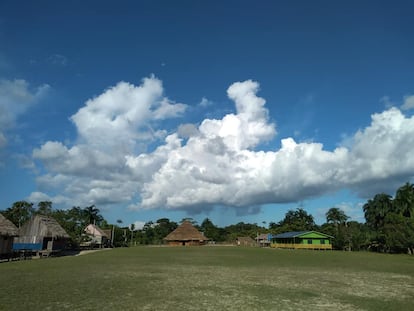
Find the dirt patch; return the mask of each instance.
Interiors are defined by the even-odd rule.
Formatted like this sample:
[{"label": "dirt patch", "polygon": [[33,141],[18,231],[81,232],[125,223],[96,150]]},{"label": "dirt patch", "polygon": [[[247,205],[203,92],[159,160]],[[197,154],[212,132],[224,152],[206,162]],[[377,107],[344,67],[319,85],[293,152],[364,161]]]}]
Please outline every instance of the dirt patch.
[{"label": "dirt patch", "polygon": [[85,250],[80,251],[79,253],[74,256],[77,256],[86,255],[92,253],[105,251],[112,250],[111,248],[103,248],[101,249]]}]

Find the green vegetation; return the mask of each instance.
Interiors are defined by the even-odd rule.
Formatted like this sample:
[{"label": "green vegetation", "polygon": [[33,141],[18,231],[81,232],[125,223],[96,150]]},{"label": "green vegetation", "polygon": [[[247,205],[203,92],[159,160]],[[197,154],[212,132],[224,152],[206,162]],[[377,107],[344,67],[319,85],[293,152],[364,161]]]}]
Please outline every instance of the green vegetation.
[{"label": "green vegetation", "polygon": [[[363,207],[366,223],[361,223],[354,221],[348,221],[349,217],[340,209],[336,207],[330,208],[326,214],[326,223],[319,226],[315,223],[313,216],[301,208],[294,210],[289,210],[281,221],[277,222],[270,221],[267,228],[256,223],[252,224],[241,222],[227,226],[223,228],[218,227],[208,218],[204,219],[200,225],[190,218],[184,219],[191,222],[211,240],[217,242],[234,242],[236,238],[249,236],[253,238],[262,233],[276,234],[291,231],[302,231],[315,230],[333,236],[333,247],[338,250],[367,250],[391,253],[414,253],[414,184],[406,183],[397,190],[394,198],[384,193],[378,194],[366,202]],[[71,237],[71,247],[76,248],[81,241],[83,231],[87,224],[95,223],[103,229],[114,229],[114,246],[147,245],[158,245],[163,244],[163,238],[178,227],[178,223],[165,218],[147,222],[142,229],[137,229],[133,225],[122,226],[123,220],[117,220],[117,225],[109,224],[94,205],[82,208],[76,206],[65,210],[56,210],[52,208],[52,201],[39,202],[37,208],[33,207],[33,203],[18,201],[1,213],[18,227],[22,225],[34,214],[49,215],[56,219]]]},{"label": "green vegetation", "polygon": [[414,264],[412,256],[357,252],[278,250],[262,248],[222,247],[134,247],[101,251],[85,255],[14,262],[0,265],[0,309],[9,310],[220,310],[406,310],[411,310],[414,293]]},{"label": "green vegetation", "polygon": [[394,199],[390,196],[383,193],[375,195],[374,198],[369,200],[363,207],[367,225],[372,231],[372,245],[377,251],[396,252],[403,252],[408,250],[409,254],[414,254],[414,184],[407,183],[398,189]]}]

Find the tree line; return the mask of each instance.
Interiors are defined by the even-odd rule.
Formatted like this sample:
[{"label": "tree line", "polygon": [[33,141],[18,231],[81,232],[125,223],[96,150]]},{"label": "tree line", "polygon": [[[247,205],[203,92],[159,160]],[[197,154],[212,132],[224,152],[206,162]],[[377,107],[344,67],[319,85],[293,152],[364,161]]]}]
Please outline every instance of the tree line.
[{"label": "tree line", "polygon": [[[208,217],[199,224],[191,218],[182,219],[189,221],[208,238],[217,243],[231,243],[241,236],[249,236],[254,238],[263,233],[277,234],[282,232],[315,230],[333,236],[332,242],[334,249],[345,250],[369,250],[383,252],[399,253],[403,252],[414,253],[414,184],[407,183],[397,190],[394,197],[383,193],[377,194],[363,205],[365,224],[350,220],[344,211],[335,207],[329,209],[326,214],[326,222],[321,225],[316,224],[312,215],[301,208],[294,210],[289,210],[281,221],[258,224],[241,222],[223,227],[216,226]],[[40,202],[35,208],[31,202],[21,201],[15,203],[9,208],[0,212],[18,227],[25,223],[32,215],[38,214],[50,216],[56,219],[71,237],[71,245],[76,248],[82,240],[83,229],[92,222],[103,229],[112,229],[114,233],[113,246],[146,245],[162,244],[164,237],[177,228],[179,224],[167,218],[161,218],[155,221],[149,221],[139,230],[134,225],[126,226],[119,219],[116,224],[109,224],[94,205],[83,207],[74,207],[65,210],[52,208],[52,202],[48,201]]]}]

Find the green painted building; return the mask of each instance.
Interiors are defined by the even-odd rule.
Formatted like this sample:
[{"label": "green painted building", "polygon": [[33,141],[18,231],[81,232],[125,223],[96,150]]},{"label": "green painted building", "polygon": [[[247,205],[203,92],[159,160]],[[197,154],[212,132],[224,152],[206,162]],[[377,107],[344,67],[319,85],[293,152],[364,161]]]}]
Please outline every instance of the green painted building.
[{"label": "green painted building", "polygon": [[321,249],[325,250],[328,249],[332,249],[332,242],[333,237],[319,232],[313,231],[296,231],[292,232],[287,232],[275,235],[272,236],[271,243],[271,247],[278,248],[304,249]]}]

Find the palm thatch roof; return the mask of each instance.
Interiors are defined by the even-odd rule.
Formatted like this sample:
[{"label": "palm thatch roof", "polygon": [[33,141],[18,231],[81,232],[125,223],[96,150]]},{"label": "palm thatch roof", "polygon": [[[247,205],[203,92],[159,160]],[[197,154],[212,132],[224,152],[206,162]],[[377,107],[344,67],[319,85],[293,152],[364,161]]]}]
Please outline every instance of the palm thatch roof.
[{"label": "palm thatch roof", "polygon": [[206,237],[193,226],[190,222],[186,221],[185,221],[173,231],[164,238],[165,241],[207,241],[210,240]]},{"label": "palm thatch roof", "polygon": [[35,215],[26,223],[23,226],[20,230],[20,236],[38,236],[56,238],[69,238],[69,235],[67,233],[54,218],[47,216]]},{"label": "palm thatch roof", "polygon": [[16,226],[10,221],[1,214],[0,215],[0,236],[18,236],[18,230]]}]

